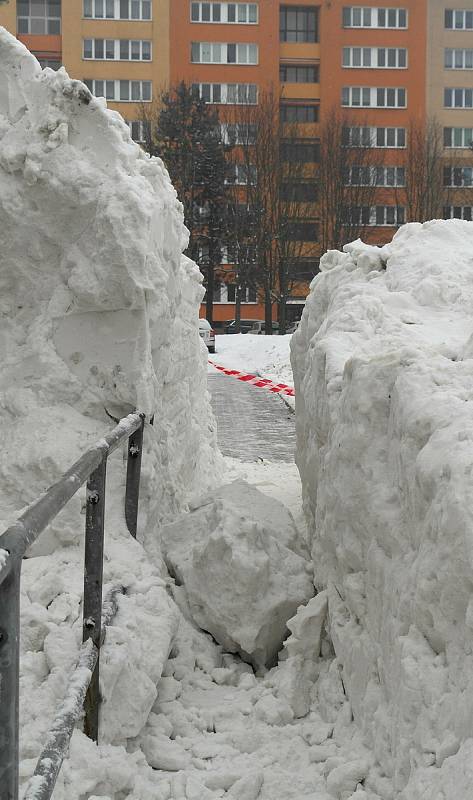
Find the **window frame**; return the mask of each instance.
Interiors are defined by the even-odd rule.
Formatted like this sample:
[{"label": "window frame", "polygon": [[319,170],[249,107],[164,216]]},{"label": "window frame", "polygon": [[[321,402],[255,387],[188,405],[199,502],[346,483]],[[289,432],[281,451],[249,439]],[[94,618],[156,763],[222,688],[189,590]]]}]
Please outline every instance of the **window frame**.
[{"label": "window frame", "polygon": [[[400,47],[374,47],[352,46],[344,46],[342,49],[342,67],[346,69],[394,69],[401,70],[408,69],[408,48]],[[394,66],[388,63],[390,53],[394,52],[396,62]],[[359,50],[360,52],[360,63],[354,63],[354,53]],[[401,53],[404,53],[405,60],[403,64],[399,64],[401,57]],[[365,58],[368,52],[370,54],[369,61]],[[384,59],[384,64],[379,62]],[[382,52],[384,56],[380,58]]]},{"label": "window frame", "polygon": [[[152,40],[134,39],[107,39],[86,37],[82,39],[82,60],[87,61],[117,61],[135,63],[151,63],[153,59],[152,52]],[[139,45],[140,58],[136,59],[132,58],[132,45],[137,42]],[[96,56],[96,42],[103,42],[103,56]],[[125,42],[128,42],[128,58],[122,58],[122,49]],[[143,58],[143,45],[149,45],[150,58]],[[107,43],[113,43],[113,57],[107,57]],[[86,55],[86,43],[91,41],[92,45],[91,56]]]},{"label": "window frame", "polygon": [[[53,35],[60,36],[62,33],[62,2],[59,0],[54,5],[59,7],[59,17],[50,13],[50,0],[38,0],[44,3],[44,15],[31,14],[31,0],[22,0],[28,3],[28,14],[19,13],[17,6],[16,15],[16,30],[18,35]],[[32,30],[33,26],[32,21],[42,21],[44,24],[44,30]],[[53,27],[58,29],[52,29]]]},{"label": "window frame", "polygon": [[[94,97],[105,97],[109,102],[122,103],[145,103],[152,102],[153,96],[153,90],[152,81],[143,79],[136,80],[134,79],[108,79],[86,78],[82,80],[89,89]],[[104,94],[96,94],[96,83],[103,84]],[[136,84],[140,84],[139,98],[134,98],[133,94],[136,88]],[[128,98],[122,97],[122,88],[125,89],[125,84],[128,84]],[[113,93],[113,97],[109,96],[108,92],[110,83],[114,85]],[[144,90],[145,86],[149,88],[149,98],[142,96],[145,94]]]},{"label": "window frame", "polygon": [[[409,26],[409,10],[406,8],[388,7],[342,6],[342,29],[374,28],[384,30],[407,30]],[[394,12],[396,19],[396,24],[380,24],[380,19],[384,16],[384,20],[388,22]],[[402,16],[404,16],[405,24],[398,24]],[[355,17],[360,20],[360,24],[354,24]],[[354,12],[360,12],[355,14]]]},{"label": "window frame", "polygon": [[[463,30],[473,30],[473,9],[462,9],[448,8],[444,10],[444,29],[454,31]],[[462,15],[462,25],[457,25],[458,15]],[[451,24],[447,24],[447,17],[451,22]]]},{"label": "window frame", "polygon": [[[404,87],[386,87],[344,86],[342,92],[341,107],[358,108],[398,109],[403,110],[408,108],[407,95],[407,89]],[[399,99],[402,95],[404,102],[400,104]],[[395,103],[390,102],[391,97],[395,97]]]},{"label": "window frame", "polygon": [[[318,6],[307,6],[303,5],[295,6],[289,6],[281,5],[279,8],[279,41],[282,43],[314,44],[319,42],[319,19]],[[288,26],[288,14],[295,15],[295,28]],[[299,15],[306,16],[307,24],[299,28]],[[313,15],[314,21],[313,31],[309,23],[310,17]],[[296,38],[288,38],[289,33],[293,33]],[[311,38],[312,31],[314,38]]]},{"label": "window frame", "polygon": [[[258,105],[259,89],[258,84],[250,83],[228,83],[206,82],[192,82],[192,88],[198,91],[199,95],[206,103],[214,105]],[[209,100],[202,97],[203,86],[209,88]],[[244,87],[245,100],[239,100],[242,93]],[[215,99],[216,86],[219,94],[219,100]],[[254,95],[255,101],[248,102],[248,98]],[[205,92],[207,93],[207,88],[205,88]],[[229,99],[231,95],[233,99]]]},{"label": "window frame", "polygon": [[[229,42],[217,42],[191,41],[191,46],[190,63],[195,64],[221,65],[254,66],[259,66],[259,47],[258,43],[242,42],[233,43]],[[246,60],[240,60],[242,49],[246,54]],[[220,59],[213,57],[218,51],[220,55]],[[209,56],[208,58],[202,55],[208,50]],[[255,60],[249,60],[253,52]],[[196,53],[198,56],[198,61],[196,58]]]},{"label": "window frame", "polygon": [[[151,22],[153,19],[153,5],[152,0],[103,0],[103,7],[104,13],[98,16],[96,15],[97,3],[101,0],[82,0],[82,19],[87,20],[102,21],[108,21],[112,20],[116,21],[137,22]],[[122,3],[128,2],[128,16],[121,16]],[[134,7],[131,3],[139,2],[139,17],[132,16]],[[107,15],[107,7],[111,7],[113,2],[113,16]],[[86,14],[86,6],[91,3],[92,15]],[[144,8],[149,9],[149,16],[143,15]]]},{"label": "window frame", "polygon": [[[190,1],[189,8],[190,23],[195,24],[220,24],[259,25],[259,4],[246,2],[212,2],[212,0],[208,2],[203,2],[199,0],[196,2]],[[209,19],[203,19],[203,6],[209,6]],[[229,19],[229,6],[235,7],[235,19]],[[246,21],[240,20],[240,11],[244,6]],[[217,19],[214,15],[214,7],[219,7],[220,18]],[[198,20],[193,17],[194,6],[198,6]],[[250,19],[254,10],[256,13],[255,20]]]},{"label": "window frame", "polygon": [[[280,105],[280,119],[282,123],[315,124],[319,119],[319,105],[315,103],[301,103],[284,101]],[[312,112],[313,110],[313,119],[309,118]],[[290,118],[293,114],[294,118]]]},{"label": "window frame", "polygon": [[[319,64],[309,64],[305,65],[285,63],[280,63],[279,68],[279,77],[281,83],[301,83],[314,84],[319,83],[319,71],[320,69]],[[308,70],[313,70],[314,78],[309,80],[292,80],[288,77],[287,72],[290,69],[295,70],[296,79],[298,74],[303,74],[304,70],[307,77],[309,74]],[[283,75],[284,70],[286,71],[285,75]]]}]

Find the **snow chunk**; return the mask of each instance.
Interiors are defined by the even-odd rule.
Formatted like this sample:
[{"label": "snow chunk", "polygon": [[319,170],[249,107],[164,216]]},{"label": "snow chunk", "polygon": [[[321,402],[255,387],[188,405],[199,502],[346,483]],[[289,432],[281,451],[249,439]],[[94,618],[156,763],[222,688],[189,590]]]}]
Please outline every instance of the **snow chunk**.
[{"label": "snow chunk", "polygon": [[307,601],[314,592],[307,563],[303,555],[305,546],[287,509],[240,480],[194,505],[191,513],[180,517],[161,531],[163,555],[171,572],[185,588],[191,614],[199,626],[212,634],[225,649],[236,652],[259,667],[273,663],[284,638],[287,621],[301,603]]},{"label": "snow chunk", "polygon": [[315,597],[311,599],[307,605],[299,607],[295,616],[286,623],[291,633],[284,643],[284,647],[280,655],[280,661],[279,668],[274,671],[274,678],[278,691],[278,695],[286,700],[297,718],[304,717],[309,713],[311,702],[311,689],[316,676],[316,663],[319,657],[322,628],[327,614],[327,592],[321,592]]}]

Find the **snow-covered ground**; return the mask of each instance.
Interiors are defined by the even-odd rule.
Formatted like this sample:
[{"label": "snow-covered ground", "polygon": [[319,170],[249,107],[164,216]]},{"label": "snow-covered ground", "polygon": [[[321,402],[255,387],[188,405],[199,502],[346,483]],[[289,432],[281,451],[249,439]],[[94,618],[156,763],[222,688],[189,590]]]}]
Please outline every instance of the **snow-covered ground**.
[{"label": "snow-covered ground", "polygon": [[210,359],[219,365],[268,378],[277,383],[286,383],[291,386],[293,385],[293,378],[290,360],[290,344],[292,335],[279,336],[275,335],[271,336],[244,334],[233,334],[216,336],[216,355],[210,355]]},{"label": "snow-covered ground", "polygon": [[[275,383],[284,383],[291,387],[293,386],[293,375],[290,360],[290,343],[293,335],[274,335],[270,336],[246,334],[232,334],[216,336],[216,353],[209,356],[210,360],[221,366],[260,376],[271,380]],[[295,406],[295,401],[293,397],[280,395],[282,400],[293,410]],[[214,369],[209,363],[209,370],[211,373]]]}]

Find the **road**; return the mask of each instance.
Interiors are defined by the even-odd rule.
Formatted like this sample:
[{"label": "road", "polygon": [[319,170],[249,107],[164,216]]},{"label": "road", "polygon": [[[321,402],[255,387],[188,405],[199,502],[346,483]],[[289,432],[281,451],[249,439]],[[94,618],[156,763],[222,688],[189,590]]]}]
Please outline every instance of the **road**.
[{"label": "road", "polygon": [[216,371],[208,373],[208,383],[218,427],[218,443],[223,454],[245,461],[252,461],[260,459],[284,462],[294,462],[295,444],[296,440],[294,415],[281,398],[265,389],[254,387],[231,376],[223,375]]}]

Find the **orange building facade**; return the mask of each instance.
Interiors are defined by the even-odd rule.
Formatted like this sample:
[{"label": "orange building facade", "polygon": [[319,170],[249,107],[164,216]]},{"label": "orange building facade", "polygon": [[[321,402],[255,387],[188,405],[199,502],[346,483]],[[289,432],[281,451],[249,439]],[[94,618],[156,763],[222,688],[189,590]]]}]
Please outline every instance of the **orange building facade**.
[{"label": "orange building facade", "polygon": [[[320,87],[319,82],[320,47],[319,40],[319,4],[311,2],[267,0],[255,3],[193,2],[186,0],[172,0],[170,21],[171,43],[170,77],[172,85],[184,81],[198,88],[202,97],[217,108],[222,122],[238,119],[238,108],[243,97],[250,103],[257,103],[261,91],[272,91],[281,101],[281,112],[285,121],[298,123],[302,140],[317,141],[318,131]],[[234,317],[235,287],[230,278],[218,284],[214,297],[214,319],[217,323]],[[254,289],[246,288],[240,316],[244,319],[265,319],[261,297]],[[299,319],[308,289],[308,280],[296,285],[288,304],[288,321]],[[306,257],[303,262],[304,271],[311,277],[317,272],[317,261]],[[306,227],[312,241],[316,238],[316,219]],[[222,265],[229,275],[232,271],[231,257],[228,264]],[[314,246],[311,240],[307,245],[307,252],[313,252]],[[273,305],[273,318],[277,319],[277,306]]]},{"label": "orange building facade", "polygon": [[[444,215],[473,219],[473,176],[471,146],[473,135],[473,0],[463,0],[458,8],[449,0],[364,1],[363,5],[350,5],[344,0],[261,0],[253,3],[179,0],[11,0],[0,5],[0,23],[13,33],[37,56],[43,66],[65,66],[71,76],[85,81],[94,94],[106,97],[109,106],[124,115],[137,142],[144,140],[143,104],[152,103],[161,90],[182,80],[197,87],[203,98],[217,108],[222,123],[235,120],[244,104],[257,104],[261,91],[271,88],[280,99],[281,120],[298,125],[302,143],[316,150],[321,126],[333,110],[343,118],[347,146],[371,149],[379,166],[370,204],[356,209],[370,242],[382,245],[406,219],[405,194],[407,144],[410,125],[436,118],[442,129],[446,158],[454,154],[457,166],[445,171],[445,186],[452,186],[452,204],[444,208]],[[307,246],[300,272],[309,278],[318,271],[317,207],[312,218],[301,226]],[[227,277],[216,290],[214,313],[216,321],[231,320],[235,313],[235,287]],[[244,319],[264,319],[263,307],[255,291],[247,288],[241,314]],[[288,322],[299,317],[309,285],[300,279],[289,302]],[[231,257],[228,252],[221,270],[231,274]],[[356,169],[351,168],[347,181],[356,181]],[[317,185],[317,164],[309,177]]]},{"label": "orange building facade", "polygon": [[427,0],[406,0],[400,3],[381,4],[375,0],[368,0],[361,6],[351,6],[341,0],[332,0],[324,4],[321,25],[321,99],[322,115],[336,108],[351,132],[346,141],[355,144],[369,142],[374,151],[373,164],[382,165],[370,198],[370,207],[362,210],[367,224],[365,238],[375,244],[382,244],[390,240],[395,229],[406,220],[403,192],[406,177],[404,166],[409,127],[413,123],[423,123],[426,116],[426,94]]}]

